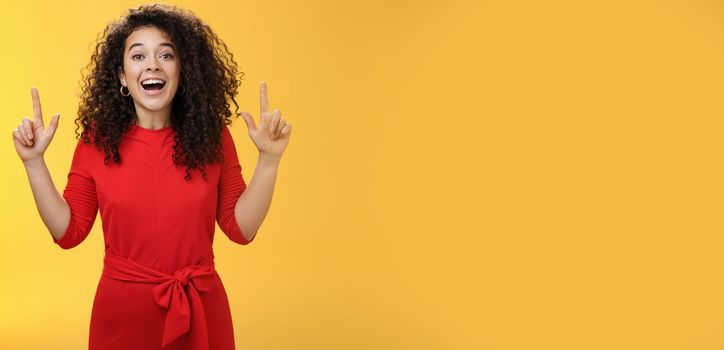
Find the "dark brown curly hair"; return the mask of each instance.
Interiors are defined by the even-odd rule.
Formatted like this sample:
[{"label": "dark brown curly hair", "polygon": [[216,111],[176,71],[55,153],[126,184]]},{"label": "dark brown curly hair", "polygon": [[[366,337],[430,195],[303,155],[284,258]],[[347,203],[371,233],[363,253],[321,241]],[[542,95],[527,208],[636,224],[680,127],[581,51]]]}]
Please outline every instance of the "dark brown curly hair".
[{"label": "dark brown curly hair", "polygon": [[179,85],[185,88],[183,95],[176,94],[172,102],[171,125],[175,133],[172,159],[176,166],[186,166],[185,181],[191,180],[191,170],[198,168],[206,181],[205,165],[223,161],[221,146],[221,134],[225,125],[230,125],[239,114],[230,112],[230,100],[239,109],[235,96],[244,73],[238,71],[238,66],[226,45],[209,27],[192,12],[174,6],[158,4],[147,4],[131,10],[118,21],[109,23],[97,40],[96,47],[81,84],[81,97],[76,124],[76,138],[87,144],[91,139],[97,149],[105,151],[104,165],[111,160],[120,164],[119,145],[125,133],[130,131],[136,117],[134,103],[130,96],[124,97],[119,92],[120,84],[117,73],[123,65],[125,39],[135,30],[144,26],[154,26],[168,35],[176,47],[181,64]]}]

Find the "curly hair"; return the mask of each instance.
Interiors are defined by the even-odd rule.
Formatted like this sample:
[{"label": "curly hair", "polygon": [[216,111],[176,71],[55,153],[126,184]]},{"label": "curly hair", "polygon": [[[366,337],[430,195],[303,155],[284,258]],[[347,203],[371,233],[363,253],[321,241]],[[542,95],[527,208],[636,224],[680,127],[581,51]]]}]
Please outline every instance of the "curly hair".
[{"label": "curly hair", "polygon": [[[139,27],[154,26],[168,35],[177,49],[181,64],[179,85],[184,86],[185,91],[182,95],[176,94],[172,103],[171,126],[175,133],[172,160],[176,166],[186,166],[185,181],[191,180],[191,170],[198,169],[206,181],[206,164],[223,161],[221,134],[225,125],[230,125],[234,117],[239,118],[237,113],[231,114],[229,100],[233,102],[238,112],[239,106],[234,98],[244,73],[237,73],[238,66],[225,43],[217,37],[210,27],[190,11],[169,5],[147,4],[131,10],[118,21],[109,23],[99,36],[91,61],[85,68],[90,73],[83,73],[78,116],[75,120],[77,138],[86,144],[92,139],[96,149],[105,151],[104,164],[108,165],[111,159],[120,164],[119,144],[134,122],[136,113],[132,98],[123,96],[118,92],[120,85],[117,74],[123,66],[124,47],[126,38]],[[82,125],[83,132],[78,131]]]}]

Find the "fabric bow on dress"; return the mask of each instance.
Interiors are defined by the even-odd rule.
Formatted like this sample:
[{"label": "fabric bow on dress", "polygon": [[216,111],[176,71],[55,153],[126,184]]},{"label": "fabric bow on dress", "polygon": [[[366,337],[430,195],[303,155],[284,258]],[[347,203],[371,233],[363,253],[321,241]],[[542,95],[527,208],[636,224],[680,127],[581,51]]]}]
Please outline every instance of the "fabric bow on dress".
[{"label": "fabric bow on dress", "polygon": [[103,275],[121,281],[158,284],[152,288],[152,297],[159,306],[167,310],[162,341],[162,348],[188,332],[192,349],[199,350],[209,350],[207,323],[201,298],[199,292],[210,292],[215,278],[216,272],[213,265],[213,256],[209,256],[197,265],[190,265],[178,270],[172,275],[146,267],[128,259],[106,252],[104,263]]}]

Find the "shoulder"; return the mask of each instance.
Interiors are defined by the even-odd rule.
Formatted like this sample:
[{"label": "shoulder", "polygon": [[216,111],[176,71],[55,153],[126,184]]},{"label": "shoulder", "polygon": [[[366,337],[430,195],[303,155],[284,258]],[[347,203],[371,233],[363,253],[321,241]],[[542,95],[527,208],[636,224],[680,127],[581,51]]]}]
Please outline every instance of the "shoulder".
[{"label": "shoulder", "polygon": [[232,134],[228,125],[225,125],[222,127],[221,138],[222,147],[227,148],[225,147],[233,146],[234,142]]},{"label": "shoulder", "polygon": [[222,138],[227,137],[231,137],[231,133],[230,130],[229,125],[223,125],[222,128]]},{"label": "shoulder", "polygon": [[92,136],[89,136],[85,137],[82,135],[77,138],[76,139],[76,147],[84,151],[89,151],[96,148],[94,141]]},{"label": "shoulder", "polygon": [[238,157],[236,148],[230,128],[225,124],[222,129],[222,140],[221,151],[223,155],[223,164],[238,164]]},{"label": "shoulder", "polygon": [[94,138],[92,134],[88,133],[89,134],[82,134],[76,138],[76,148],[77,148],[82,151],[86,152],[90,152],[94,150],[98,151],[97,150],[98,147],[97,147],[94,141]]},{"label": "shoulder", "polygon": [[92,140],[84,139],[81,137],[76,139],[75,150],[74,148],[71,164],[71,173],[80,173],[92,177],[92,171],[95,167],[95,163],[97,159],[100,159],[98,155],[100,151],[96,147]]},{"label": "shoulder", "polygon": [[82,133],[76,137],[76,143],[74,152],[76,157],[83,161],[91,162],[97,159],[103,159],[105,154],[104,147],[100,144],[96,144],[92,133],[89,132],[84,134]]}]

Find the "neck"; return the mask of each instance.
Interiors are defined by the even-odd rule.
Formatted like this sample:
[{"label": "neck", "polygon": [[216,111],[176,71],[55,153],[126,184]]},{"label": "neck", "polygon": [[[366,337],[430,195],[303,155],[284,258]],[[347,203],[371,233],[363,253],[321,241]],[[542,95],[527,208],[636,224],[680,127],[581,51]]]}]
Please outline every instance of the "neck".
[{"label": "neck", "polygon": [[171,106],[158,111],[150,111],[143,108],[139,108],[139,106],[136,106],[136,124],[142,128],[154,130],[163,128],[171,125],[171,117],[170,119],[171,111]]}]

